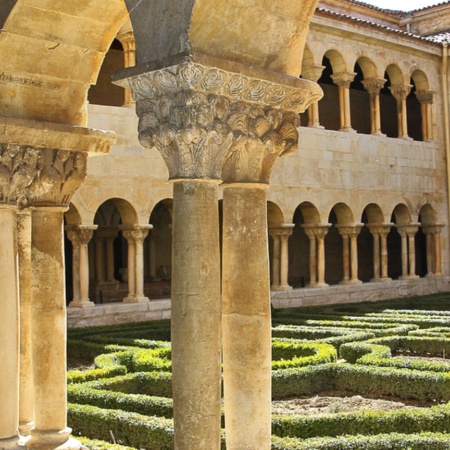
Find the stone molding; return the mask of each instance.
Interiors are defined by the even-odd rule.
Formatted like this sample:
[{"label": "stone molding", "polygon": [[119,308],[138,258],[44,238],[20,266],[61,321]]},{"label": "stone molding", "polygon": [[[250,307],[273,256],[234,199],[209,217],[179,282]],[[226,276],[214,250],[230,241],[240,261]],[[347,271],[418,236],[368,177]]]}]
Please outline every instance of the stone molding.
[{"label": "stone molding", "polygon": [[11,118],[0,118],[0,143],[31,147],[43,149],[55,149],[87,153],[91,156],[108,153],[112,145],[116,139],[116,133],[109,131],[105,131],[70,125]]},{"label": "stone molding", "polygon": [[434,94],[437,92],[433,90],[416,90],[415,94],[418,100],[422,105],[425,104],[433,104],[434,100]]},{"label": "stone molding", "polygon": [[[226,97],[231,101],[242,101],[254,103],[266,107],[275,107],[292,111],[301,112],[305,111],[309,105],[322,97],[321,90],[310,83],[302,80],[297,80],[297,86],[284,85],[267,80],[189,61],[185,61],[177,65],[129,77],[127,81],[136,101],[152,98],[159,95],[192,90],[206,95],[213,94]],[[305,86],[298,86],[303,81]]]},{"label": "stone molding", "polygon": [[370,94],[378,94],[380,91],[384,86],[386,82],[386,80],[384,79],[380,79],[374,78],[372,79],[362,80],[362,83],[365,88],[368,92]]}]

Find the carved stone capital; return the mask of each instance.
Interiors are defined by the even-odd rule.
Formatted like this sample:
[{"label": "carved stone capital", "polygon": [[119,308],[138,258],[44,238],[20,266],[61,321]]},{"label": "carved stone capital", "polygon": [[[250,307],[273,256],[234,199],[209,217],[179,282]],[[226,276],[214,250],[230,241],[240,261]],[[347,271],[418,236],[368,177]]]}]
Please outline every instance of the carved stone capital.
[{"label": "carved stone capital", "polygon": [[149,232],[154,226],[149,224],[147,225],[135,225],[131,228],[125,226],[121,227],[123,235],[128,242],[133,242],[142,244],[147,236]]},{"label": "carved stone capital", "polygon": [[190,61],[184,61],[175,66],[131,76],[117,83],[130,88],[137,103],[137,113],[139,117],[139,140],[145,148],[157,147],[169,168],[169,179],[204,179],[221,180],[223,166],[228,160],[228,169],[224,174],[229,178],[245,181],[258,181],[262,177],[254,175],[254,168],[241,167],[238,176],[231,175],[236,158],[246,160],[243,165],[249,164],[260,167],[268,152],[275,161],[277,156],[291,152],[296,145],[297,139],[298,112],[304,111],[312,102],[321,99],[322,93],[318,86],[308,81],[289,77],[289,84],[283,84]]},{"label": "carved stone capital", "polygon": [[342,225],[336,224],[338,225],[335,225],[338,230],[340,235],[343,237],[357,237],[359,234],[363,225],[363,224],[346,225]]},{"label": "carved stone capital", "polygon": [[426,235],[439,236],[441,233],[442,229],[444,226],[444,224],[435,224],[431,225],[423,225],[422,227],[423,231]]},{"label": "carved stone capital", "polygon": [[331,75],[331,79],[332,78],[334,83],[339,87],[348,89],[356,74],[355,72],[349,72],[351,73],[344,72],[340,72],[342,73],[338,73]]},{"label": "carved stone capital", "polygon": [[87,245],[93,237],[93,232],[99,227],[96,225],[76,225],[74,226],[67,226],[66,229],[68,239],[72,242],[73,245]]},{"label": "carved stone capital", "polygon": [[395,225],[400,235],[403,237],[407,236],[408,237],[414,237],[417,232],[420,225],[419,223],[411,223],[407,225]]},{"label": "carved stone capital", "polygon": [[86,176],[86,170],[87,154],[85,153],[54,149],[45,149],[28,146],[21,146],[13,144],[0,144],[0,202],[17,203],[20,207],[68,205],[72,196],[83,182]]},{"label": "carved stone capital", "polygon": [[33,206],[60,206],[68,205],[72,196],[85,179],[86,175],[86,163],[88,154],[107,153],[115,139],[115,133],[92,130],[87,128],[17,119],[0,118],[0,203],[18,204],[22,208]]},{"label": "carved stone capital", "polygon": [[272,236],[286,236],[288,237],[292,235],[295,224],[287,223],[283,224],[279,223],[281,224],[269,224],[269,234]]},{"label": "carved stone capital", "polygon": [[323,71],[326,67],[321,65],[320,66],[316,66],[310,65],[312,66],[304,66],[302,70],[302,77],[306,79],[311,81],[316,82],[319,80],[322,75]]},{"label": "carved stone capital", "polygon": [[394,85],[389,87],[389,89],[396,100],[399,102],[406,100],[406,99],[410,92],[412,88],[412,85]]},{"label": "carved stone capital", "polygon": [[420,90],[415,92],[415,94],[418,100],[421,104],[433,104],[434,97],[435,91],[431,90]]},{"label": "carved stone capital", "polygon": [[333,225],[331,224],[302,224],[301,226],[304,230],[309,239],[324,239],[327,234],[328,234],[329,228]]},{"label": "carved stone capital", "polygon": [[370,224],[366,224],[372,234],[373,235],[377,235],[381,237],[386,237],[389,233],[393,225],[395,224],[391,223],[374,223]]},{"label": "carved stone capital", "polygon": [[369,94],[373,95],[374,94],[378,94],[380,91],[384,86],[387,80],[383,79],[378,79],[374,78],[372,79],[366,79],[362,80],[362,83]]}]

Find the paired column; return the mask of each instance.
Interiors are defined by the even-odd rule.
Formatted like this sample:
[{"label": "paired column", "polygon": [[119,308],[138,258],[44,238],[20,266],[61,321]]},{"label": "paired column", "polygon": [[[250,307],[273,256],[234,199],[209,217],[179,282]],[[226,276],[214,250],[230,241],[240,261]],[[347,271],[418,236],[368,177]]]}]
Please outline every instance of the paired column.
[{"label": "paired column", "polygon": [[421,105],[422,131],[423,141],[433,141],[433,128],[432,111],[433,99],[435,91],[429,90],[421,90],[416,92],[416,96],[419,101]]},{"label": "paired column", "polygon": [[441,259],[441,230],[444,225],[442,224],[438,224],[434,225],[429,225],[423,226],[423,230],[426,236],[426,249],[427,271],[427,277],[438,277],[442,276]]},{"label": "paired column", "polygon": [[361,231],[362,223],[350,226],[346,225],[336,225],[337,228],[343,239],[343,272],[344,274],[343,279],[339,284],[349,284],[353,285],[362,283],[358,278],[358,262],[357,237]]},{"label": "paired column", "polygon": [[373,237],[374,242],[373,249],[373,255],[374,275],[371,281],[380,282],[391,281],[391,279],[388,275],[388,260],[387,237],[393,224],[369,224],[368,227]]},{"label": "paired column", "polygon": [[396,225],[396,226],[401,237],[402,266],[402,275],[399,279],[411,279],[420,278],[415,273],[415,236],[418,230],[419,223],[412,223],[408,225]]},{"label": "paired column", "polygon": [[[0,302],[1,307],[0,322],[0,359],[2,363],[2,374],[0,380],[0,402],[1,406],[0,421],[0,449],[18,449],[19,406],[19,309],[17,284],[17,220],[16,207],[6,203],[8,199],[8,180],[2,171],[0,177],[4,191],[0,191],[1,200],[0,207],[0,248],[0,284],[2,291]],[[1,163],[5,166],[4,158],[6,150],[0,147],[2,159]]]},{"label": "paired column", "polygon": [[67,236],[72,243],[73,257],[73,276],[73,298],[68,307],[94,307],[95,305],[89,298],[89,257],[88,246],[89,242],[92,238],[94,230],[97,230],[97,225],[81,225],[77,226],[66,226]]},{"label": "paired column", "polygon": [[407,118],[407,107],[406,100],[411,90],[412,86],[410,85],[394,85],[389,87],[389,88],[397,103],[398,132],[398,137],[401,138],[408,139]]},{"label": "paired column", "polygon": [[292,234],[295,224],[279,224],[276,226],[269,226],[269,232],[273,240],[272,280],[271,290],[292,290],[292,287],[288,283],[289,259],[289,252],[288,239]]},{"label": "paired column", "polygon": [[[133,67],[136,65],[136,46],[134,32],[133,33],[131,22],[128,20],[124,26],[121,29],[117,35],[117,39],[119,40],[123,47],[124,55],[124,68]],[[129,88],[125,88],[124,93],[124,107],[135,107],[135,102],[133,99],[131,90]]]},{"label": "paired column", "polygon": [[[308,113],[308,127],[317,128],[324,128],[320,125],[319,110],[319,101],[314,101],[309,107],[307,111]],[[308,80],[315,82],[319,80],[322,75],[325,66],[309,66],[303,68],[302,73],[302,77]]]},{"label": "paired column", "polygon": [[[140,141],[147,148],[157,147],[168,165],[170,181],[174,182],[172,276],[172,355],[175,443],[176,450],[201,449],[218,450],[220,446],[221,386],[221,336],[223,345],[224,381],[227,448],[269,449],[271,428],[271,342],[266,189],[272,165],[280,154],[289,154],[297,149],[298,112],[303,111],[310,102],[320,98],[320,89],[311,83],[292,77],[283,85],[258,78],[262,72],[249,76],[253,69],[246,66],[247,75],[216,68],[217,61],[202,55],[202,63],[187,61],[169,68],[132,76],[126,80],[137,101]],[[223,199],[223,309],[221,303],[218,201],[218,184],[222,179],[226,182]],[[277,81],[286,77],[277,73]]]},{"label": "paired column", "polygon": [[32,427],[34,426],[34,416],[33,393],[34,389],[33,378],[33,370],[31,356],[32,339],[31,336],[31,308],[32,304],[31,285],[31,275],[32,271],[31,260],[31,212],[28,208],[18,211],[17,218],[18,242],[19,268],[20,304],[20,379],[19,402],[19,430],[21,435],[28,436]]},{"label": "paired column", "polygon": [[143,243],[152,225],[146,224],[148,225],[136,225],[132,228],[122,227],[123,235],[128,243],[128,296],[123,301],[127,303],[145,303],[150,301],[144,294],[144,254]]},{"label": "paired column", "polygon": [[[26,212],[19,220],[21,271],[29,269],[30,279],[22,273],[21,280],[23,284],[23,328],[21,348],[23,362],[22,369],[31,374],[32,385],[21,382],[24,397],[32,391],[33,405],[27,397],[20,398],[20,414],[23,430],[28,431],[34,417],[34,426],[31,430],[27,448],[71,450],[82,448],[81,444],[69,436],[71,431],[67,426],[65,273],[64,268],[63,233],[63,215],[73,194],[85,179],[87,152],[92,151],[106,152],[112,143],[114,135],[84,128],[22,120],[3,119],[6,130],[4,138],[13,142],[0,145],[2,172],[1,199],[31,209],[31,235],[29,217]],[[1,320],[8,320],[0,325],[1,347],[1,358],[4,365],[0,387],[0,402],[3,412],[0,416],[0,448],[9,448],[7,439],[14,435],[18,425],[18,409],[17,386],[19,375],[17,366],[18,356],[17,314],[16,239],[15,233],[10,231],[16,227],[14,210],[2,204],[0,217],[3,237],[7,239],[1,246],[0,258],[2,258],[0,280],[6,301],[2,309]],[[64,150],[54,149],[55,142],[59,143]],[[8,332],[7,343],[3,337],[3,330]]]},{"label": "paired column", "polygon": [[313,287],[315,288],[326,287],[329,285],[325,281],[325,248],[324,239],[332,224],[318,225],[303,224],[301,225],[309,239],[310,245],[309,254],[310,280],[307,287]]},{"label": "paired column", "polygon": [[371,134],[381,135],[381,124],[380,101],[380,91],[387,81],[383,79],[368,79],[362,81],[365,88],[369,93],[370,105],[371,129]]},{"label": "paired column", "polygon": [[340,131],[350,132],[354,131],[351,125],[351,117],[350,94],[350,85],[354,78],[357,73],[347,73],[343,72],[331,76],[334,82],[338,87],[339,98],[340,114]]}]

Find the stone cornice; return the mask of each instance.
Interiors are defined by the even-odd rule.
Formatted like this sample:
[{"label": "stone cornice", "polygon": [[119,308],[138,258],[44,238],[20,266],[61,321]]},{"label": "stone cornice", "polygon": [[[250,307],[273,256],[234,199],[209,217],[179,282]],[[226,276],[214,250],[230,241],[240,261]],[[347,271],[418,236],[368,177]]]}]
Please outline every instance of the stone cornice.
[{"label": "stone cornice", "polygon": [[242,101],[251,102],[266,107],[273,107],[302,113],[312,103],[321,99],[323,94],[319,86],[309,81],[292,77],[282,76],[280,81],[290,81],[284,84],[263,78],[226,70],[194,62],[188,60],[172,66],[148,72],[133,75],[126,79],[115,81],[121,86],[130,88],[136,101],[152,98],[160,94],[172,94],[179,91],[192,90],[207,95],[212,94],[226,97],[231,101]]},{"label": "stone cornice", "polygon": [[13,118],[0,118],[0,143],[5,144],[11,144],[46,149],[54,149],[71,151],[76,152],[84,152],[91,156],[108,153],[112,145],[116,139],[116,134],[111,131],[105,131],[87,128],[78,126]]}]

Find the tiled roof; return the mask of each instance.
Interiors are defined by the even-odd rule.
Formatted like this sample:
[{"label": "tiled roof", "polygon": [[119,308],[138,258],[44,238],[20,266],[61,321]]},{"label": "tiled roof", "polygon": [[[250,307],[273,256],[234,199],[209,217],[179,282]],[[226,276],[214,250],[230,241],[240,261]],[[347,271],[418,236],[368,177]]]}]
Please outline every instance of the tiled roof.
[{"label": "tiled roof", "polygon": [[[361,1],[355,0],[348,0],[349,4],[350,3],[361,5],[369,8],[372,9],[384,12],[389,14],[396,15],[401,15],[405,14],[406,11],[402,10],[394,10],[383,8],[373,5]],[[449,0],[444,2],[439,2],[435,4],[427,6],[413,10],[408,11],[408,12],[412,12],[421,11],[438,6],[448,4],[450,4]]]},{"label": "tiled roof", "polygon": [[[319,14],[331,16],[349,21],[355,22],[366,25],[393,33],[399,34],[407,37],[429,42],[439,42],[432,39],[429,37],[424,37],[417,35],[395,28],[391,27],[367,20],[360,19],[349,15],[334,11],[332,11],[324,7],[319,6],[316,10],[316,14]],[[355,0],[349,0],[350,2],[355,3],[364,4]]]},{"label": "tiled roof", "polygon": [[450,31],[446,31],[438,34],[432,35],[427,36],[426,39],[437,43],[441,43],[445,41],[450,42]]}]

